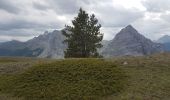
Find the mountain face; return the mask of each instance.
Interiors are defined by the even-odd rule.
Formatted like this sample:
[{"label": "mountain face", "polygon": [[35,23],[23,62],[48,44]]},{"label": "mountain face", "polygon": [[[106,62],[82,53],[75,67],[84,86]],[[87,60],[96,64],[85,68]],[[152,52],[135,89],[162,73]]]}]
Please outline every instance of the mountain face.
[{"label": "mountain face", "polygon": [[162,43],[163,47],[166,52],[170,52],[170,43]]},{"label": "mountain face", "polygon": [[64,56],[64,49],[67,47],[61,42],[64,40],[64,36],[61,33],[61,31],[58,31],[56,30],[50,33],[46,32],[44,34],[27,41],[28,42],[11,41],[3,43],[0,44],[0,55],[3,56],[25,56],[32,57],[49,58],[63,58]]},{"label": "mountain face", "polygon": [[170,43],[170,36],[166,35],[162,37],[157,40],[156,42],[161,43]]},{"label": "mountain face", "polygon": [[157,43],[161,43],[162,44],[165,51],[170,52],[170,36],[166,35],[162,37],[157,40]]},{"label": "mountain face", "polygon": [[27,46],[32,50],[38,49],[42,49],[42,51],[38,56],[38,57],[43,58],[63,58],[64,56],[64,50],[66,47],[67,46],[63,44],[64,38],[64,37],[61,32],[62,31],[58,31],[56,30],[50,33],[46,32],[44,34],[34,38],[28,41],[27,42]]},{"label": "mountain face", "polygon": [[122,29],[108,45],[104,50],[103,49],[102,55],[104,55],[104,57],[123,56],[129,55],[132,56],[136,56],[149,55],[154,53],[163,52],[163,48],[161,44],[155,43],[150,40],[146,38],[142,35],[138,33],[136,29],[135,29],[130,25]]}]

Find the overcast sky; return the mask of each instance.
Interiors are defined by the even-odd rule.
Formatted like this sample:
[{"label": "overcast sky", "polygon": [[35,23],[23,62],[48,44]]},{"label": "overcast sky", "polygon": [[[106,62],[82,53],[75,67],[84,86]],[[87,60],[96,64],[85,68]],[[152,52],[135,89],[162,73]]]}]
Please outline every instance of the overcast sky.
[{"label": "overcast sky", "polygon": [[79,9],[81,7],[89,13],[91,14],[94,13],[99,20],[102,25],[102,29],[101,29],[104,34],[104,39],[111,40],[119,30],[124,27],[130,24],[134,26],[140,33],[153,40],[154,40],[166,34],[170,34],[170,0],[0,0],[0,42],[4,41],[15,40],[25,41],[35,36],[37,36],[47,30],[51,31],[55,29],[63,29],[65,24],[71,24],[71,20],[76,16]]}]

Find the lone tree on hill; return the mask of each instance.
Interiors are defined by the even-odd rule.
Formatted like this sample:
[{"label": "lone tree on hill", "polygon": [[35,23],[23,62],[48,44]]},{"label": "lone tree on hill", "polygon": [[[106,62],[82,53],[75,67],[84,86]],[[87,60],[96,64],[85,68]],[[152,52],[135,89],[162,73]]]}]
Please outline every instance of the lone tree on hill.
[{"label": "lone tree on hill", "polygon": [[98,54],[97,49],[102,47],[102,46],[101,42],[103,38],[103,34],[100,31],[101,26],[102,25],[98,24],[98,20],[96,19],[94,14],[93,14],[89,16],[88,13],[80,8],[78,15],[72,22],[73,26],[65,26],[65,30],[62,31],[63,35],[67,38],[64,41],[64,43],[67,43],[68,47],[64,53],[66,58],[72,58],[70,57],[77,58],[82,58],[95,57],[99,57],[99,52]]}]

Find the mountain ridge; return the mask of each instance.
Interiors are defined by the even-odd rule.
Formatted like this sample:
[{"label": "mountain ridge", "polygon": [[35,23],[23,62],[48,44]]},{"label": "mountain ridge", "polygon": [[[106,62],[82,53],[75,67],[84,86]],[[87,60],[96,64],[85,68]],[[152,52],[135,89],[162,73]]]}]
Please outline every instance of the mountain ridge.
[{"label": "mountain ridge", "polygon": [[61,33],[61,31],[55,30],[52,32],[44,32],[44,34],[40,35],[37,37],[35,37],[25,42],[22,42],[14,40],[6,42],[0,44],[0,55],[3,56],[26,56],[31,57],[48,58],[63,58],[64,56],[64,52],[65,45],[61,42],[64,40],[64,36]]},{"label": "mountain ridge", "polygon": [[[66,48],[67,47],[65,43],[64,45],[63,42],[65,38],[62,34],[60,30],[55,30],[51,32],[45,31],[44,34],[40,35],[37,37],[35,37],[25,42],[13,41],[7,42],[0,44],[0,56],[4,55],[5,53],[5,56],[27,56],[31,57],[48,58],[57,58],[59,59],[64,58],[64,51]],[[103,47],[104,48],[98,49],[99,53],[105,57],[124,56],[129,55],[134,56],[138,56],[149,55],[155,53],[163,52],[162,46],[161,44],[152,42],[151,40],[146,38],[137,31],[133,26],[129,25],[124,28],[117,34],[113,40],[107,41],[104,40],[102,41]]]}]

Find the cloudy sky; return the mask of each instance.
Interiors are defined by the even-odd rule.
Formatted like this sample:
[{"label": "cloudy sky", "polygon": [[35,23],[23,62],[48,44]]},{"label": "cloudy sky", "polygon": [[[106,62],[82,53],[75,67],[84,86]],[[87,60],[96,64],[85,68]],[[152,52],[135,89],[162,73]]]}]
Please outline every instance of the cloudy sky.
[{"label": "cloudy sky", "polygon": [[25,41],[41,34],[46,30],[51,31],[55,29],[63,29],[65,24],[70,25],[72,19],[76,16],[79,9],[81,7],[89,13],[91,14],[94,13],[99,20],[102,25],[102,29],[101,29],[104,34],[104,39],[111,40],[119,30],[124,27],[130,24],[134,26],[140,33],[153,40],[154,40],[166,34],[170,34],[170,0],[0,0],[0,42],[12,40],[16,40]]}]

